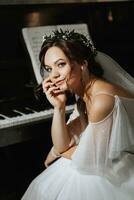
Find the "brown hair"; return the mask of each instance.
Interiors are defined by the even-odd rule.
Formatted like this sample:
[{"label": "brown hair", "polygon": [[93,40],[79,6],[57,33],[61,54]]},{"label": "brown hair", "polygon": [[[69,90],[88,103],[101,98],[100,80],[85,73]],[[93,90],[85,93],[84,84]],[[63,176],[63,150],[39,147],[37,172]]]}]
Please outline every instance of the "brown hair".
[{"label": "brown hair", "polygon": [[[89,72],[96,76],[100,78],[101,77],[103,76],[103,70],[99,64],[95,61],[95,56],[97,55],[93,53],[91,48],[89,47],[88,47],[81,42],[76,40],[60,40],[62,39],[55,41],[51,41],[46,44],[47,43],[43,43],[39,56],[39,57],[41,64],[40,71],[44,70],[44,57],[46,53],[49,48],[54,46],[58,47],[62,50],[69,60],[71,64],[74,61],[80,64],[81,64],[86,60],[88,63],[89,68]],[[42,76],[42,73],[41,74]]]}]

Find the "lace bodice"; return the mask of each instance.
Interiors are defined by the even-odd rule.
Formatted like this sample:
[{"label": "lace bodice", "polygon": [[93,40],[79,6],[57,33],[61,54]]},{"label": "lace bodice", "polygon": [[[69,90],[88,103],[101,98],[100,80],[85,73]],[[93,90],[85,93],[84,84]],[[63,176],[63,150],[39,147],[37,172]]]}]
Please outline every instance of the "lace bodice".
[{"label": "lace bodice", "polygon": [[[84,131],[81,135],[79,143],[75,151],[72,156],[72,166],[78,170],[83,173],[87,173],[100,175],[108,177],[110,180],[119,183],[125,178],[130,174],[126,174],[126,168],[128,173],[130,173],[128,169],[132,169],[134,165],[134,156],[130,153],[134,152],[134,99],[116,96],[115,97],[115,102],[114,107],[110,114],[106,118],[99,122],[95,123],[90,122]],[[133,165],[131,165],[133,161]]]}]

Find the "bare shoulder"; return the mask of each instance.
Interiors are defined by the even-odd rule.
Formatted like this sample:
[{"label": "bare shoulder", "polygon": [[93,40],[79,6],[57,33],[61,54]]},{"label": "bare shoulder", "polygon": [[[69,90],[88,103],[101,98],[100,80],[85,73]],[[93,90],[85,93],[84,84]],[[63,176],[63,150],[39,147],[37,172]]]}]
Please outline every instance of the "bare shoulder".
[{"label": "bare shoulder", "polygon": [[[115,100],[114,96],[117,95],[126,97],[130,98],[134,97],[124,89],[119,86],[115,85],[105,81],[106,80],[98,80],[94,85],[93,94],[92,92],[93,99],[90,107],[89,114],[89,120],[92,122],[97,122],[102,120],[107,116],[108,116],[113,109],[114,108]],[[100,95],[96,95],[97,92]],[[107,95],[110,94],[112,95]]]},{"label": "bare shoulder", "polygon": [[110,83],[102,79],[103,80],[99,79],[98,82],[97,80],[94,86],[94,93],[96,93],[100,91],[103,92],[109,93],[113,95],[123,96],[126,97],[130,98],[134,98],[134,93],[133,95],[128,92],[127,90],[120,86],[115,84]]},{"label": "bare shoulder", "polygon": [[104,95],[106,94],[102,94],[100,95],[96,95],[98,96],[94,97],[90,108],[89,119],[92,122],[98,122],[102,120],[113,110],[115,102],[115,100],[114,96]]}]

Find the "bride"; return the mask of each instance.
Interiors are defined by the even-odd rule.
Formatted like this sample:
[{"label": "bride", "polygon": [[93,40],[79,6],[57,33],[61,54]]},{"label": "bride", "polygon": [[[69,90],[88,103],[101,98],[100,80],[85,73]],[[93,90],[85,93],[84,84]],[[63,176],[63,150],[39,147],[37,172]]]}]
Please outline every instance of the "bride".
[{"label": "bride", "polygon": [[[54,108],[51,130],[51,134],[53,145],[45,161],[46,169],[39,176],[34,179],[23,196],[21,200],[91,200],[133,200],[134,196],[134,116],[134,95],[122,87],[108,81],[109,77],[104,78],[102,69],[96,60],[97,51],[89,40],[83,35],[74,31],[64,31],[60,30],[53,33],[53,35],[45,36],[43,44],[40,51],[41,73],[44,78],[42,86],[48,100]],[[66,108],[66,102],[68,97],[67,93],[74,93],[77,97],[75,109],[67,123],[65,114]]]}]

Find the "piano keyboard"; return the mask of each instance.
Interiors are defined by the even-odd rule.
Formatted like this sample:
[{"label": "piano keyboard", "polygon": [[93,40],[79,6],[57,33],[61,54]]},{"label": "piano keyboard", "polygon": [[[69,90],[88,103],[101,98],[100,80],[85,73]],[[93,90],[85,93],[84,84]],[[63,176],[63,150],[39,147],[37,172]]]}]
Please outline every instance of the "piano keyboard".
[{"label": "piano keyboard", "polygon": [[[53,109],[49,109],[47,110],[43,110],[39,112],[35,111],[36,110],[32,110],[31,109],[32,113],[26,114],[18,110],[14,110],[13,109],[14,113],[18,114],[18,116],[12,117],[7,117],[6,115],[0,114],[0,129],[4,129],[6,128],[13,127],[17,126],[31,123],[47,119],[51,118],[53,114]],[[66,108],[66,113],[68,114],[72,112],[74,107],[74,105],[67,105]],[[28,111],[28,108],[27,109]]]}]

